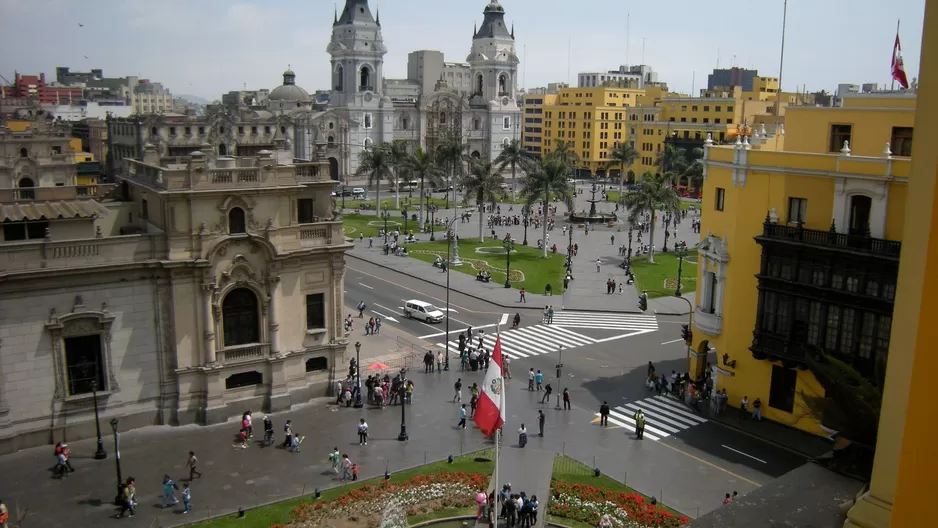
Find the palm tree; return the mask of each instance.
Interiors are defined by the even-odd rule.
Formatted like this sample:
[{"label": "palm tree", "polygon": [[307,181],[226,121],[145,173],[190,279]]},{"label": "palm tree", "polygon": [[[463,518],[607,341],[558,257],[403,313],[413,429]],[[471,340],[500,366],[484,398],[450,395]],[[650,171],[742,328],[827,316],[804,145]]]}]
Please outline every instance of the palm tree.
[{"label": "palm tree", "polygon": [[463,163],[467,158],[468,144],[464,143],[461,136],[456,133],[450,133],[445,136],[437,148],[438,163],[449,170],[449,180],[453,187],[453,201],[456,202],[456,194],[455,185],[462,173]]},{"label": "palm tree", "polygon": [[511,167],[512,179],[511,196],[513,202],[515,198],[516,170],[519,166],[524,173],[531,163],[531,159],[523,148],[520,140],[513,140],[504,145],[502,150],[495,161],[500,171],[502,171],[509,166]]},{"label": "palm tree", "polygon": [[556,147],[547,155],[559,159],[567,168],[567,173],[571,172],[579,159],[579,157],[574,150],[575,144],[571,141],[558,140]]},{"label": "palm tree", "polygon": [[486,202],[494,206],[497,202],[497,194],[503,181],[501,174],[491,163],[486,163],[476,160],[470,162],[468,174],[461,179],[465,192],[463,198],[463,203],[468,204],[471,196],[479,209],[479,242],[484,242],[484,206]]},{"label": "palm tree", "polygon": [[676,147],[672,144],[666,143],[664,149],[657,156],[656,164],[660,169],[660,173],[669,175],[672,180],[675,176],[684,172],[688,164],[686,154],[686,150],[682,148]]},{"label": "palm tree", "polygon": [[523,180],[521,194],[525,198],[527,211],[531,211],[534,204],[539,201],[543,201],[542,243],[543,257],[547,258],[547,224],[550,199],[552,195],[562,197],[569,210],[573,209],[573,198],[570,192],[570,186],[568,182],[569,168],[563,156],[544,156],[537,165],[532,166]]},{"label": "palm tree", "polygon": [[647,170],[641,177],[636,188],[625,196],[623,201],[629,212],[629,220],[631,224],[637,223],[646,214],[650,214],[652,219],[650,223],[648,263],[654,263],[654,246],[655,212],[659,210],[666,212],[673,212],[679,210],[679,200],[671,183],[671,177],[667,174],[653,174]]},{"label": "palm tree", "polygon": [[429,210],[429,200],[424,200],[428,193],[425,193],[425,181],[428,179],[430,184],[439,185],[443,179],[443,172],[441,168],[437,163],[435,157],[419,148],[408,158],[408,172],[420,180],[420,200],[422,211],[421,211],[419,227],[421,232],[423,231],[425,218]]},{"label": "palm tree", "polygon": [[703,176],[703,149],[699,148],[694,148],[691,153],[691,159],[694,159],[684,170],[682,175],[688,178],[689,187],[693,188],[699,192],[702,186]]},{"label": "palm tree", "polygon": [[407,180],[409,169],[408,163],[410,155],[407,149],[406,141],[396,140],[391,142],[388,149],[393,171],[393,178],[392,182],[395,188],[395,208],[400,209],[400,190],[402,186]]},{"label": "palm tree", "polygon": [[618,165],[620,169],[619,196],[621,200],[624,183],[626,176],[626,170],[631,167],[638,155],[638,153],[631,144],[630,142],[620,142],[610,153],[611,160],[607,169],[612,167]]},{"label": "palm tree", "polygon": [[381,216],[380,187],[382,180],[390,180],[392,177],[392,159],[390,153],[390,147],[387,143],[383,143],[377,146],[374,146],[363,149],[360,153],[359,166],[356,172],[357,176],[366,176],[369,189],[372,185],[376,185],[376,213]]}]

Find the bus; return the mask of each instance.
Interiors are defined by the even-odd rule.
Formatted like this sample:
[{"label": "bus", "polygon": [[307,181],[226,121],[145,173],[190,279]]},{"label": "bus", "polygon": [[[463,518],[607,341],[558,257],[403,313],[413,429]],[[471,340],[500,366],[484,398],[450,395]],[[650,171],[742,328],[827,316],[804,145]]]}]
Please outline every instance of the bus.
[{"label": "bus", "polygon": [[405,192],[419,191],[420,185],[419,180],[411,180],[407,181],[400,182],[399,189],[397,187],[394,182],[389,183],[389,187],[392,192],[396,191]]}]

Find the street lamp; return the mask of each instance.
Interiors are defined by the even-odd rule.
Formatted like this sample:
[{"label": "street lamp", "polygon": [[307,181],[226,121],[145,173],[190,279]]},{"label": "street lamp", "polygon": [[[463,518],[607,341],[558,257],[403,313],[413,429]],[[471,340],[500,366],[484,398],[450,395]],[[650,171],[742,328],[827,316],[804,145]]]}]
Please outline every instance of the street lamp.
[{"label": "street lamp", "polygon": [[435,214],[439,208],[436,204],[430,204],[428,208],[431,216],[430,235],[430,241],[435,241],[435,228],[434,230],[435,222]]},{"label": "street lamp", "polygon": [[388,220],[391,214],[387,211],[382,211],[381,215],[384,221],[385,248],[386,256],[389,252],[389,247]]},{"label": "street lamp", "polygon": [[561,410],[561,370],[563,366],[562,361],[562,352],[563,346],[558,346],[558,362],[556,366],[557,390],[556,410]]},{"label": "street lamp", "polygon": [[119,447],[119,439],[118,426],[119,422],[117,418],[114,418],[109,422],[112,428],[114,436],[115,452],[117,487],[117,492],[115,500],[115,505],[123,505],[123,498],[121,492],[121,484],[123,480],[122,476]]},{"label": "street lamp", "polygon": [[402,209],[402,214],[404,222],[404,233],[406,239],[406,235],[408,232],[408,216],[407,205],[405,204]]},{"label": "street lamp", "polygon": [[522,212],[524,228],[524,232],[523,245],[528,246],[527,232],[529,221],[529,216],[528,211],[526,206],[522,208]]},{"label": "street lamp", "polygon": [[97,389],[97,380],[92,380],[91,384],[91,388],[93,396],[97,443],[97,449],[93,457],[96,460],[102,460],[107,458],[107,454],[104,448],[99,421],[99,413],[96,393]]},{"label": "street lamp", "polygon": [[[409,438],[406,429],[406,417],[405,413],[406,405],[405,406],[406,401],[403,396],[401,399],[401,406],[402,410],[401,415],[402,422],[401,423],[401,429],[398,438],[399,441],[407,441]],[[406,369],[401,367],[400,374],[400,384],[401,390],[404,390]]]},{"label": "street lamp", "polygon": [[361,345],[360,341],[355,343],[356,355],[356,365],[357,373],[356,371],[357,384],[356,382],[357,387],[356,400],[354,404],[354,408],[358,409],[363,408],[364,405],[362,399],[362,391],[360,375],[360,353]]},{"label": "street lamp", "polygon": [[[449,336],[450,306],[450,263],[446,262],[446,307],[445,330],[445,358],[444,371],[450,371],[449,352],[450,340]],[[447,226],[447,258],[449,258],[452,238],[450,229],[454,223],[458,220],[458,216],[454,216]],[[431,230],[431,241],[433,239]]]},{"label": "street lamp", "polygon": [[514,241],[509,238],[503,241],[503,245],[506,251],[506,277],[505,288],[511,288],[510,277],[510,255],[514,248]]},{"label": "street lamp", "polygon": [[679,260],[679,264],[677,278],[677,287],[675,292],[675,296],[680,297],[682,296],[682,265],[683,261],[687,254],[687,250],[686,245],[681,244],[676,246],[675,251],[677,256]]},{"label": "street lamp", "polygon": [[629,276],[631,275],[630,269],[630,265],[632,252],[633,227],[630,225],[628,233],[628,245],[627,254],[625,262],[626,275]]},{"label": "street lamp", "polygon": [[572,223],[568,231],[568,246],[566,267],[569,271],[572,267],[573,244],[572,240],[573,232],[573,226]]}]

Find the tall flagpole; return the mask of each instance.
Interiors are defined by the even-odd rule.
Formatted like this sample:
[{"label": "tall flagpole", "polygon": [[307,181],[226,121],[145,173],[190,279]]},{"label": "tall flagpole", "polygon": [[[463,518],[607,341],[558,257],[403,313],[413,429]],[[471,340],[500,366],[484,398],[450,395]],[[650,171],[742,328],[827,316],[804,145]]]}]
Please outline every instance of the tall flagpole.
[{"label": "tall flagpole", "polygon": [[[490,516],[494,511],[495,524],[497,527],[498,499],[500,493],[499,482],[499,447],[501,430],[504,424],[494,431],[495,446],[494,457],[495,461],[494,482],[494,505],[489,506],[494,509],[490,511]],[[500,365],[502,379],[501,390],[499,396],[499,413],[504,409],[505,401],[504,368],[504,355],[502,355],[502,365]],[[500,328],[501,320],[496,325],[496,343],[499,344],[500,334]]]},{"label": "tall flagpole", "polygon": [[[890,91],[895,91],[895,77],[894,72],[891,72],[892,79],[891,83],[891,87]],[[895,43],[892,50],[891,65],[896,61],[896,54]],[[898,39],[900,23],[900,19],[897,19],[896,39]]]},{"label": "tall flagpole", "polygon": [[781,42],[780,61],[778,83],[778,88],[776,92],[775,118],[775,130],[773,133],[775,137],[775,148],[778,149],[780,116],[780,105],[782,94],[782,79],[784,60],[785,37],[787,18],[787,0],[785,0],[783,6],[783,20]]}]

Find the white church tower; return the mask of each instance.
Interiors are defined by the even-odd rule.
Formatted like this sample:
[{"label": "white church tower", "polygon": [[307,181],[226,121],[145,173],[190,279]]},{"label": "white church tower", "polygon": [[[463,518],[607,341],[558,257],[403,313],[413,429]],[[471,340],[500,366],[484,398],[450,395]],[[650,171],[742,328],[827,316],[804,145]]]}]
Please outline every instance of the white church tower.
[{"label": "white church tower", "polygon": [[393,105],[390,99],[384,95],[383,60],[387,52],[381,32],[380,15],[376,18],[372,15],[367,0],[346,0],[341,16],[336,13],[331,40],[326,50],[331,55],[332,80],[330,105],[348,120],[348,146],[350,158],[350,173],[357,169],[360,150],[393,140]]},{"label": "white church tower", "polygon": [[473,84],[472,103],[483,103],[488,106],[489,148],[488,159],[495,159],[508,141],[521,138],[520,122],[521,110],[517,102],[517,83],[519,60],[516,51],[513,26],[510,31],[505,22],[505,9],[496,0],[492,0],[483,10],[484,18],[482,25],[474,34],[472,48],[467,60],[470,65]]}]

